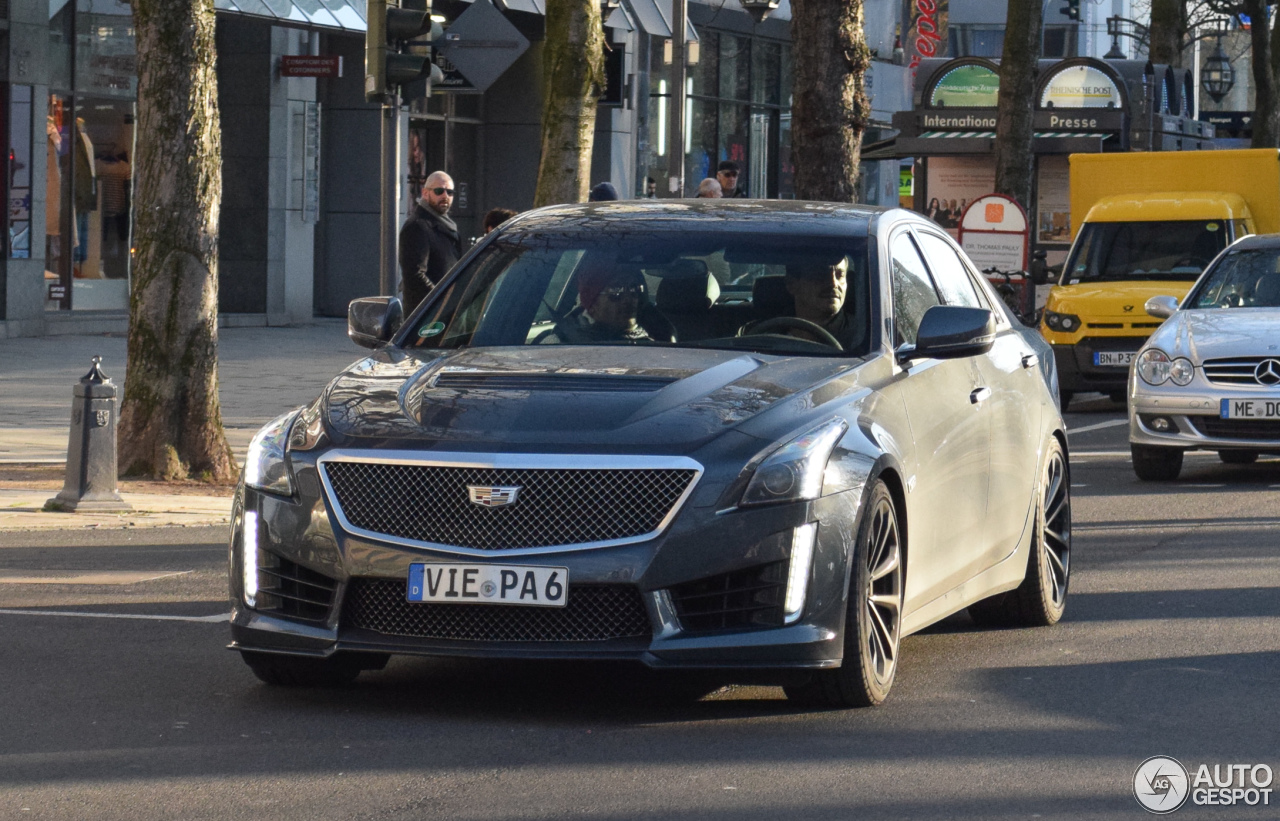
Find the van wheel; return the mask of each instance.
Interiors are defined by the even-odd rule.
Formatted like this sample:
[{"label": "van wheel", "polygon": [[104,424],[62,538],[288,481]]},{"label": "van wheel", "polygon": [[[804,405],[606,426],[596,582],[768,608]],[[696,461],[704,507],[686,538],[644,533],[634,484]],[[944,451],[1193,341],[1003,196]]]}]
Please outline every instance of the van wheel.
[{"label": "van wheel", "polygon": [[1219,457],[1223,463],[1240,465],[1251,464],[1257,461],[1259,454],[1257,451],[1236,450],[1223,450],[1218,452]]},{"label": "van wheel", "polygon": [[1183,451],[1175,448],[1131,444],[1132,466],[1139,479],[1146,481],[1172,481],[1177,479],[1183,463]]}]

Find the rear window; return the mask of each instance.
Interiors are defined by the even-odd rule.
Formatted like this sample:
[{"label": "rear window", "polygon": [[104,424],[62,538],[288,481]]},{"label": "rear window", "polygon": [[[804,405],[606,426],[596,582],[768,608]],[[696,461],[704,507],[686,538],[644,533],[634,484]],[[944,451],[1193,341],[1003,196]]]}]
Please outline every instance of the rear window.
[{"label": "rear window", "polygon": [[1140,279],[1195,280],[1213,259],[1229,242],[1227,222],[1219,220],[1192,220],[1188,221],[1089,223],[1083,226],[1064,269],[1062,285],[1093,281],[1115,281]]}]

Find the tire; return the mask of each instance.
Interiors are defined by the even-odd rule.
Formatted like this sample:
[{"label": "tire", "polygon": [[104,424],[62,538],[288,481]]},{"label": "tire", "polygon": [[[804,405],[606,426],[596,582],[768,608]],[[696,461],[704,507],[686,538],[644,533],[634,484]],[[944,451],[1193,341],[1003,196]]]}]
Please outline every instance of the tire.
[{"label": "tire", "polygon": [[884,482],[877,479],[867,491],[865,512],[859,527],[854,550],[845,620],[844,655],[842,667],[816,672],[808,683],[784,687],[789,698],[810,705],[830,708],[866,707],[881,704],[888,696],[894,680],[899,656],[904,579],[903,548],[898,516],[893,499]]},{"label": "tire", "polygon": [[241,656],[259,680],[269,685],[291,687],[329,687],[345,685],[354,681],[363,669],[382,669],[389,657],[383,654],[361,654],[369,657],[338,653],[326,658],[275,654],[241,650]]},{"label": "tire", "polygon": [[1035,526],[1024,579],[1016,589],[983,600],[968,607],[971,616],[979,625],[1001,627],[1041,627],[1055,625],[1064,614],[1070,579],[1071,527],[1071,506],[1069,468],[1060,443],[1054,438],[1047,452],[1035,508]]},{"label": "tire", "polygon": [[1177,479],[1181,469],[1183,460],[1183,451],[1175,448],[1131,444],[1132,466],[1139,479],[1146,481],[1172,481]]},{"label": "tire", "polygon": [[1219,457],[1223,463],[1237,465],[1241,465],[1252,464],[1256,462],[1259,456],[1258,451],[1234,450],[1223,450],[1218,452]]}]

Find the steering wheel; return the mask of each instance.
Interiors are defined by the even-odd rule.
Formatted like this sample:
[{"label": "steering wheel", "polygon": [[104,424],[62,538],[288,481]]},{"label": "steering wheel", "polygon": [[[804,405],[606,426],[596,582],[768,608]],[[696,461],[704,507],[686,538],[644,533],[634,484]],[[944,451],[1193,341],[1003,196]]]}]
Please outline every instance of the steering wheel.
[{"label": "steering wheel", "polygon": [[844,351],[842,343],[824,328],[817,324],[797,317],[785,316],[780,316],[765,320],[751,328],[747,335],[755,335],[768,333],[775,330],[788,329],[800,330],[815,335],[821,343],[833,347],[839,351]]}]

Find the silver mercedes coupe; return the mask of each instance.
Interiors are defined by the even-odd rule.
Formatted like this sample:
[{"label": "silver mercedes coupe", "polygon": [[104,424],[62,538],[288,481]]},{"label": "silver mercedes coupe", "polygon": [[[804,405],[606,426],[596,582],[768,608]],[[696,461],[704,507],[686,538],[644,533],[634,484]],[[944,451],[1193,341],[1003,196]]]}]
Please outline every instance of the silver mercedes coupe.
[{"label": "silver mercedes coupe", "polygon": [[1140,479],[1154,481],[1176,480],[1181,470],[1184,451],[1214,450],[1228,464],[1252,464],[1262,453],[1280,453],[1280,235],[1248,236],[1230,245],[1206,269],[1181,304],[1172,296],[1155,296],[1146,303],[1147,313],[1166,320],[1136,355],[1129,379],[1128,411],[1133,468]]}]

